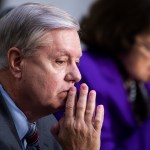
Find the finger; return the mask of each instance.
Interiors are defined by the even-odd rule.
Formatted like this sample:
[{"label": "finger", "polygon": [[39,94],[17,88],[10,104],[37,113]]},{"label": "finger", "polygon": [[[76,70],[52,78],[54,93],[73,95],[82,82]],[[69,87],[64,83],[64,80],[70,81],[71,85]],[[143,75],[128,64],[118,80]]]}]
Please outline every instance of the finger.
[{"label": "finger", "polygon": [[103,105],[98,105],[96,110],[96,114],[94,122],[94,127],[96,131],[100,132],[102,127],[104,116],[104,109]]},{"label": "finger", "polygon": [[69,119],[73,117],[74,115],[75,100],[76,98],[76,87],[71,87],[69,91],[66,103],[65,110],[65,117],[64,115],[65,119]]},{"label": "finger", "polygon": [[85,112],[85,121],[87,124],[91,124],[95,110],[95,106],[96,92],[93,90],[89,92],[87,104]]},{"label": "finger", "polygon": [[83,119],[84,119],[85,112],[87,99],[88,90],[88,86],[85,84],[81,84],[80,89],[79,99],[77,103],[76,115],[76,119],[80,119],[78,120]]}]

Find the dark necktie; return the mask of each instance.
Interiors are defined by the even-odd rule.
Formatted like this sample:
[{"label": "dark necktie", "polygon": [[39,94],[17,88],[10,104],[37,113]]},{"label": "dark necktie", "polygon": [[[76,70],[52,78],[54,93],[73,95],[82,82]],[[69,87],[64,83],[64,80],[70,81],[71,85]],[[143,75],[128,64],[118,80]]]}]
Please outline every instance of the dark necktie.
[{"label": "dark necktie", "polygon": [[36,123],[31,123],[33,124],[30,124],[28,133],[27,134],[25,138],[27,143],[27,145],[26,150],[40,150],[40,149],[38,141],[38,134],[37,130]]}]

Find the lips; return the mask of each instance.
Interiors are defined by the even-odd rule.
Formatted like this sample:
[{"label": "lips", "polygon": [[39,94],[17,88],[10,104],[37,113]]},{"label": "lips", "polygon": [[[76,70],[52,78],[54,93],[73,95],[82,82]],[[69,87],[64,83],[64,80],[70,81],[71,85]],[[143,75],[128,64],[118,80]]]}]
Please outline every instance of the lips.
[{"label": "lips", "polygon": [[60,95],[62,95],[64,99],[65,98],[66,98],[68,94],[71,87],[67,89],[60,92]]},{"label": "lips", "polygon": [[67,90],[65,91],[63,91],[59,93],[60,97],[63,99],[67,97],[69,91]]}]

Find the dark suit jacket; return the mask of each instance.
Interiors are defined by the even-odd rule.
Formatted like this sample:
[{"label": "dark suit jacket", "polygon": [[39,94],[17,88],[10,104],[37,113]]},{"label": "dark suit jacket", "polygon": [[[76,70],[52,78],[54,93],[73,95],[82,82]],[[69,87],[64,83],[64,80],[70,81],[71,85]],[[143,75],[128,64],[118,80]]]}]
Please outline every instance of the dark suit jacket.
[{"label": "dark suit jacket", "polygon": [[10,113],[8,110],[8,109],[2,96],[0,92],[0,149],[3,150],[22,150],[22,146],[18,135]]},{"label": "dark suit jacket", "polygon": [[[5,105],[5,101],[1,93],[0,94],[0,150],[22,150],[22,147],[21,142],[18,135],[16,128],[13,122],[13,120],[9,111],[6,104]],[[60,150],[61,148],[60,146],[51,134],[50,131],[50,127],[56,122],[55,118],[51,115],[48,116],[41,119],[37,121],[37,125],[39,133],[39,141],[41,149],[42,150]]]},{"label": "dark suit jacket", "polygon": [[62,150],[62,148],[61,147],[53,136],[50,131],[51,127],[57,122],[55,117],[53,115],[49,115],[47,116],[42,118],[37,121],[37,125],[39,136],[39,142],[41,150]]}]

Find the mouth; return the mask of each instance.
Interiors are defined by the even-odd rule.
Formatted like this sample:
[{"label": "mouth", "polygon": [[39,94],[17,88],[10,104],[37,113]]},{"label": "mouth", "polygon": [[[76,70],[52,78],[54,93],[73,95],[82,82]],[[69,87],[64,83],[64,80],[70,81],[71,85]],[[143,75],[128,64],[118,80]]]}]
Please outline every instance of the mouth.
[{"label": "mouth", "polygon": [[64,109],[67,99],[68,95],[70,89],[66,90],[64,90],[59,93],[59,98],[61,105],[60,103],[60,108],[58,109]]},{"label": "mouth", "polygon": [[67,96],[68,95],[68,91],[63,91],[62,94]]},{"label": "mouth", "polygon": [[66,102],[67,98],[70,88],[68,89],[66,89],[62,91],[59,93],[59,97],[62,101]]},{"label": "mouth", "polygon": [[64,90],[66,91],[63,91],[59,93],[60,99],[64,100],[65,98],[66,100],[69,90]]}]

